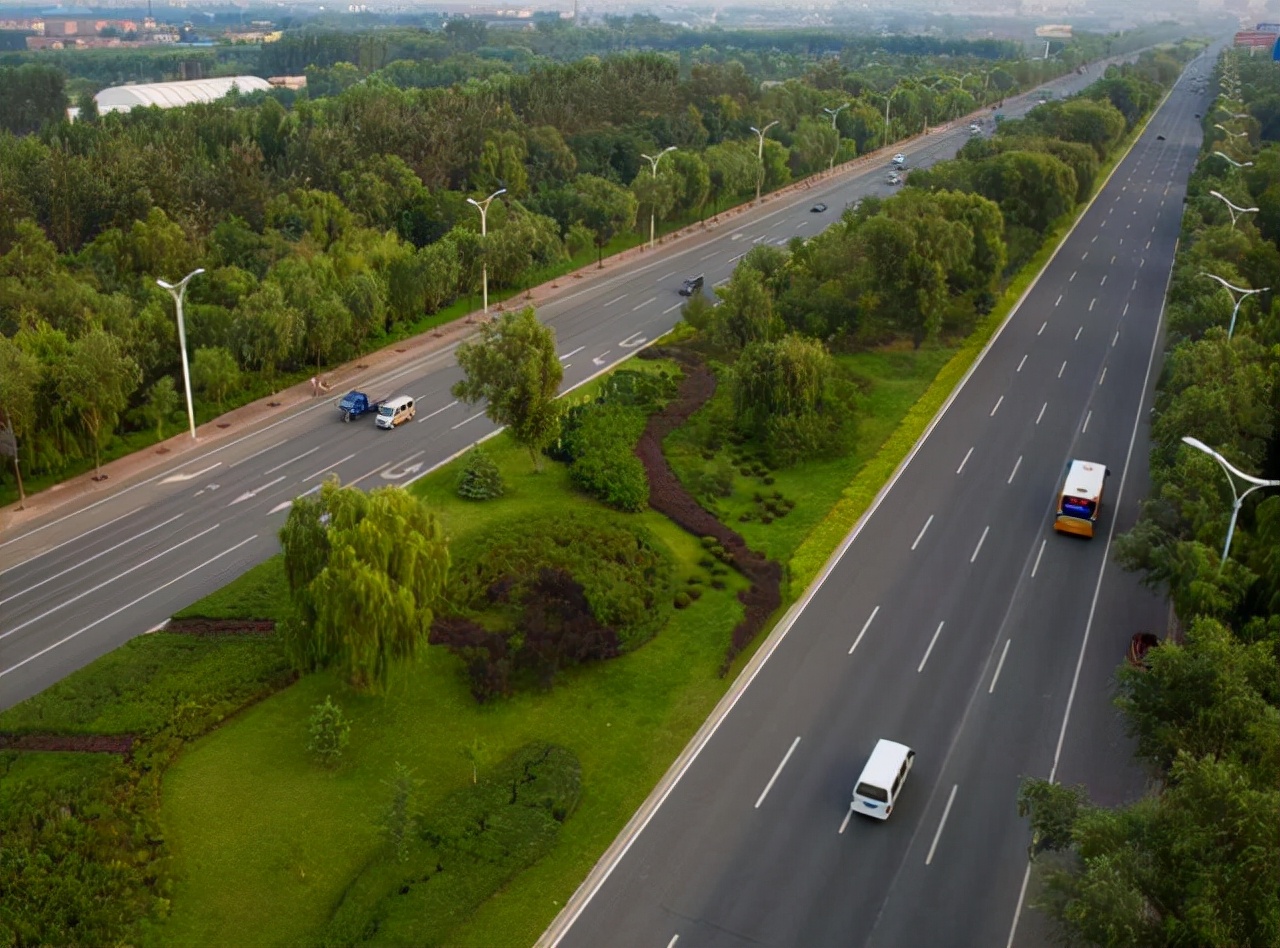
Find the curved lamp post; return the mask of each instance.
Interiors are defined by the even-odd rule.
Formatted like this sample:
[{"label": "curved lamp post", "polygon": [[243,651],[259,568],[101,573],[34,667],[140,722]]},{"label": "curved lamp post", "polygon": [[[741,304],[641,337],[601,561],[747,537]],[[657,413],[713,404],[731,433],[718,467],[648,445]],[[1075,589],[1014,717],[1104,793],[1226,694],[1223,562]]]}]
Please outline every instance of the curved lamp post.
[{"label": "curved lamp post", "polygon": [[821,110],[830,116],[832,128],[836,135],[836,142],[829,165],[829,171],[833,169],[835,157],[837,156],[839,148],[839,134],[836,122],[839,113],[850,106],[851,102],[846,102],[833,110],[825,107]]},{"label": "curved lamp post", "polygon": [[487,211],[491,202],[497,197],[506,192],[507,188],[501,188],[490,195],[481,202],[469,197],[466,200],[480,211],[482,226],[482,261],[483,313],[488,314],[487,277],[487,255],[484,248],[484,239],[487,235]]},{"label": "curved lamp post", "polygon": [[1238,168],[1253,167],[1253,161],[1238,162],[1219,150],[1215,150],[1213,154],[1226,160],[1234,167]]},{"label": "curved lamp post", "polygon": [[1247,137],[1248,132],[1236,132],[1228,129],[1219,123],[1215,123],[1214,127],[1223,131],[1228,135],[1235,138]]},{"label": "curved lamp post", "polygon": [[897,94],[902,84],[900,80],[886,96],[884,133],[882,143],[882,148],[887,147],[887,142],[890,129],[890,106],[893,96]]},{"label": "curved lamp post", "polygon": [[[1280,487],[1280,480],[1265,480],[1245,473],[1236,468],[1219,453],[1194,437],[1182,437],[1183,443],[1212,457],[1222,468],[1227,475],[1233,496],[1233,507],[1220,564],[1220,570],[1228,557],[1240,509],[1246,497],[1255,490],[1268,487]],[[1236,489],[1236,477],[1252,485],[1241,493]]]},{"label": "curved lamp post", "polygon": [[1203,271],[1202,275],[1218,282],[1229,292],[1232,297],[1234,305],[1228,332],[1228,339],[1232,338],[1238,312],[1244,300],[1249,296],[1268,291],[1269,287],[1257,289],[1246,289],[1235,286],[1219,276]]},{"label": "curved lamp post", "polygon": [[175,285],[161,279],[156,281],[159,286],[169,292],[175,300],[186,403],[191,437],[196,440],[196,433],[185,334],[183,311],[183,304],[186,288],[190,280],[204,272],[204,268],[196,268]]},{"label": "curved lamp post", "polygon": [[[654,156],[650,156],[642,152],[641,157],[647,160],[650,164],[653,177],[655,181],[658,164],[663,156],[670,152],[677,150],[677,146],[669,146]],[[655,209],[651,201],[651,214],[649,246],[650,250],[654,247],[655,237]]]},{"label": "curved lamp post", "polygon": [[1233,231],[1239,214],[1254,213],[1259,211],[1259,207],[1244,208],[1236,205],[1219,192],[1212,189],[1209,193],[1226,204],[1231,214]]},{"label": "curved lamp post", "polygon": [[759,143],[758,148],[758,168],[756,198],[755,198],[757,204],[760,199],[761,189],[764,175],[763,160],[763,144],[764,138],[769,129],[778,124],[781,120],[775,120],[765,125],[763,129],[752,126],[750,130],[757,134]]}]

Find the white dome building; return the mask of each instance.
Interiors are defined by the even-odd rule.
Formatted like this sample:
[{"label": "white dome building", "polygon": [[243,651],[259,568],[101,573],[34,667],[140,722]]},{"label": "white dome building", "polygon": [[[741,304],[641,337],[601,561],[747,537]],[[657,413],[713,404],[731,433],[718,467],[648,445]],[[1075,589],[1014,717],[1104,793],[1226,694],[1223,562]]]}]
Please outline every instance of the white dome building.
[{"label": "white dome building", "polygon": [[234,76],[185,81],[117,86],[104,89],[94,96],[100,115],[112,112],[126,112],[136,107],[156,106],[162,108],[178,107],[197,103],[217,101],[237,89],[241,94],[270,90],[272,86],[267,80],[253,76]]}]

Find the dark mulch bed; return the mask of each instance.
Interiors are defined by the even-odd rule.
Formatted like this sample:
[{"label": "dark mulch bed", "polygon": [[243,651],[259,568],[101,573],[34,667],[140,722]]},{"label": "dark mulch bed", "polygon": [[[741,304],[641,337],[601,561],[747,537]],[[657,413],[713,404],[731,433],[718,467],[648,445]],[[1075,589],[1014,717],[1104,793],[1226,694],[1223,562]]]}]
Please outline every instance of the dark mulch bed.
[{"label": "dark mulch bed", "polygon": [[251,635],[264,636],[274,634],[275,628],[275,620],[214,619],[195,618],[171,620],[165,627],[164,631],[177,634],[229,636],[234,635]]},{"label": "dark mulch bed", "polygon": [[713,536],[730,555],[734,567],[751,581],[750,587],[738,595],[745,608],[745,616],[734,630],[721,673],[727,673],[730,663],[761,631],[769,617],[781,604],[782,567],[749,548],[744,539],[700,505],[674,474],[662,451],[662,443],[666,435],[684,423],[713,396],[716,386],[716,377],[695,354],[682,349],[663,348],[646,352],[651,357],[670,358],[680,362],[684,375],[676,398],[660,412],[652,416],[634,452],[644,465],[650,485],[650,506],[696,537]]},{"label": "dark mulch bed", "polygon": [[49,751],[111,753],[130,755],[135,741],[134,735],[66,735],[31,733],[20,734],[0,732],[0,750]]}]

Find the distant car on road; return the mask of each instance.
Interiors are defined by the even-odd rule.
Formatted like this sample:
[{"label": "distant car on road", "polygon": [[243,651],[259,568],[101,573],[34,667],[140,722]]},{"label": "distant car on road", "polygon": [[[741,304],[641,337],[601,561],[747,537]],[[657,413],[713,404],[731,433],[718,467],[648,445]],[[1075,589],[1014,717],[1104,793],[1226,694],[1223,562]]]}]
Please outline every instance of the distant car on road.
[{"label": "distant car on road", "polygon": [[893,185],[900,185],[902,182],[902,176],[896,172],[891,172],[886,179],[886,183]]},{"label": "distant car on road", "polygon": [[683,296],[691,296],[696,293],[700,292],[704,284],[704,275],[698,275],[698,276],[685,279],[678,293]]},{"label": "distant car on road", "polygon": [[820,213],[824,212],[828,209],[825,203],[820,202],[813,205],[810,209],[811,213]]},{"label": "distant car on road", "polygon": [[969,126],[968,130],[971,135],[976,135],[981,134],[981,128],[978,124],[974,123]]},{"label": "distant car on road", "polygon": [[905,164],[906,160],[906,156],[901,153],[897,153],[892,159],[892,163],[897,166],[901,166]]}]

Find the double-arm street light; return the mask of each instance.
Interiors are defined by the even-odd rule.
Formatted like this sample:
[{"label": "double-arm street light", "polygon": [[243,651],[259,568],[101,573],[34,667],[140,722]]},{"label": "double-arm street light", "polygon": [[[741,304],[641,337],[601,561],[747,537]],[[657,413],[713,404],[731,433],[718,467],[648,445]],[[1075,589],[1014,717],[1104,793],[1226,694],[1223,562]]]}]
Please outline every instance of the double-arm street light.
[{"label": "double-arm street light", "polygon": [[757,177],[756,202],[759,203],[764,175],[763,156],[763,144],[764,138],[769,129],[780,123],[780,120],[775,120],[765,125],[763,129],[752,126],[750,130],[757,134],[759,143],[758,148],[758,173]]},{"label": "double-arm street light", "polygon": [[1233,119],[1244,119],[1251,118],[1250,113],[1238,113],[1232,112],[1220,103],[1215,108],[1223,112]]},{"label": "double-arm street light", "polygon": [[1214,127],[1223,131],[1228,135],[1235,138],[1247,137],[1248,133],[1246,132],[1236,132],[1228,129],[1219,123],[1215,123]]},{"label": "double-arm street light", "polygon": [[487,256],[484,244],[487,236],[487,211],[491,202],[497,197],[506,192],[507,188],[501,188],[490,195],[481,202],[469,197],[466,200],[480,211],[482,226],[482,263],[483,313],[488,314],[487,275]]},{"label": "double-arm street light", "polygon": [[1226,160],[1234,167],[1238,168],[1253,167],[1253,161],[1239,162],[1233,159],[1220,150],[1215,150],[1213,154]]},{"label": "double-arm street light", "polygon": [[892,99],[897,93],[902,83],[900,80],[886,96],[884,130],[882,142],[882,148],[887,147],[890,128],[890,107]]},{"label": "double-arm street light", "polygon": [[1232,337],[1236,323],[1238,313],[1242,303],[1248,297],[1260,293],[1266,292],[1271,288],[1267,287],[1256,289],[1246,289],[1234,285],[1217,275],[1202,271],[1202,276],[1215,280],[1227,290],[1232,297],[1234,305],[1228,332],[1228,340]]},{"label": "double-arm street light", "polygon": [[[1227,475],[1229,484],[1233,495],[1233,506],[1219,569],[1225,564],[1228,557],[1239,512],[1246,497],[1255,490],[1268,487],[1280,487],[1280,480],[1265,480],[1245,473],[1236,468],[1219,453],[1194,437],[1182,437],[1183,443],[1212,457],[1222,468]],[[1252,485],[1241,493],[1236,489],[1236,477]]]},{"label": "double-arm street light", "polygon": [[1239,214],[1251,213],[1255,213],[1259,211],[1259,207],[1253,207],[1245,208],[1236,205],[1222,194],[1215,190],[1211,190],[1209,193],[1226,204],[1231,215],[1233,231]]},{"label": "double-arm street light", "polygon": [[[641,157],[647,160],[650,164],[653,178],[656,185],[656,176],[658,165],[662,157],[668,153],[677,150],[677,146],[669,146],[654,156],[642,153]],[[651,250],[654,246],[655,240],[655,217],[656,209],[651,199],[651,216],[649,246]]]},{"label": "double-arm street light", "polygon": [[835,157],[837,156],[839,148],[839,134],[836,122],[839,113],[850,106],[851,102],[846,102],[833,110],[829,108],[823,107],[823,112],[827,114],[831,117],[831,124],[836,136],[836,140],[835,145],[829,165],[829,171],[833,169]]},{"label": "double-arm street light", "polygon": [[185,329],[183,313],[183,304],[186,288],[190,280],[204,272],[204,268],[196,268],[175,285],[159,278],[156,283],[162,288],[168,291],[175,300],[186,404],[191,437],[196,440],[196,431],[185,335]]}]

